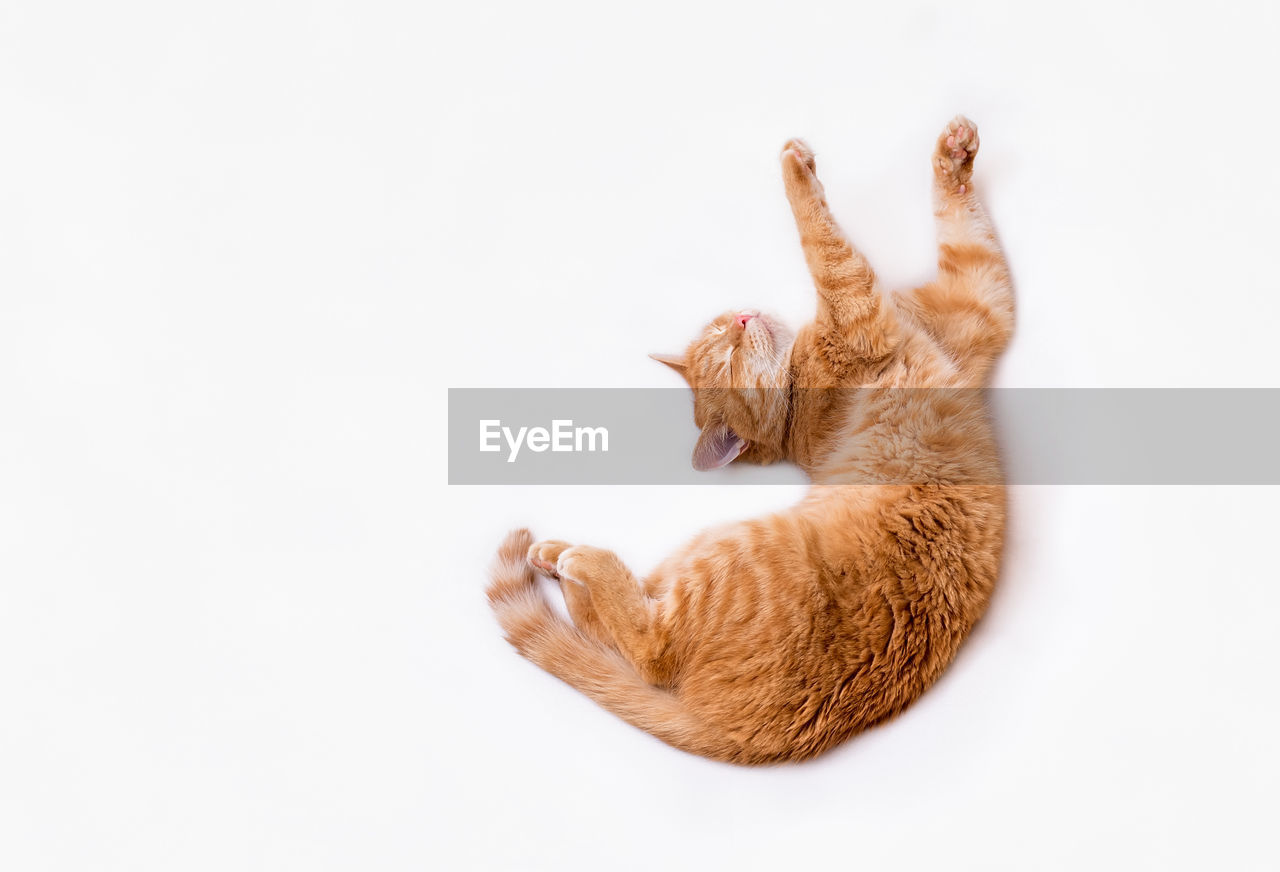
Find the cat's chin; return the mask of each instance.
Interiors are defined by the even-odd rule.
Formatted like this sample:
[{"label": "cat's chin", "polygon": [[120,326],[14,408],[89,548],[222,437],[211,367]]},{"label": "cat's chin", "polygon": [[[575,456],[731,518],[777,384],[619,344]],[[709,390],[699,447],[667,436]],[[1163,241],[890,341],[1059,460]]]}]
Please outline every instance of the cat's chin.
[{"label": "cat's chin", "polygon": [[749,333],[753,333],[752,340],[757,350],[764,354],[773,355],[785,350],[791,339],[790,334],[783,325],[776,321],[772,317],[761,314],[751,319],[746,328]]}]

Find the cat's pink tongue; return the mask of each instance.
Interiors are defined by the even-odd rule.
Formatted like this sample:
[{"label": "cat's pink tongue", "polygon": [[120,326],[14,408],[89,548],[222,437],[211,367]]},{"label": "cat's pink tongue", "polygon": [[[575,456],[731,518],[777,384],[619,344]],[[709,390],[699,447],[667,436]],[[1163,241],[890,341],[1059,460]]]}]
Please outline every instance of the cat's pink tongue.
[{"label": "cat's pink tongue", "polygon": [[740,314],[736,319],[740,326],[745,329],[748,323],[754,316],[749,314]]}]

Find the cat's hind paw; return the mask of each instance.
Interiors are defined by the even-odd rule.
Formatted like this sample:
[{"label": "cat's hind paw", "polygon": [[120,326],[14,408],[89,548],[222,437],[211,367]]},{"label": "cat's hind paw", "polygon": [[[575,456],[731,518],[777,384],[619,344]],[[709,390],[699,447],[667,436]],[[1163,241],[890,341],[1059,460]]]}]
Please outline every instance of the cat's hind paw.
[{"label": "cat's hind paw", "polygon": [[557,567],[560,556],[563,552],[571,547],[569,543],[559,540],[544,540],[535,543],[529,547],[527,558],[529,564],[542,573],[553,578],[559,578]]},{"label": "cat's hind paw", "polygon": [[976,125],[962,115],[957,115],[944,128],[937,141],[934,164],[938,181],[947,188],[962,194],[966,192],[972,174],[974,158],[979,148],[979,139]]}]

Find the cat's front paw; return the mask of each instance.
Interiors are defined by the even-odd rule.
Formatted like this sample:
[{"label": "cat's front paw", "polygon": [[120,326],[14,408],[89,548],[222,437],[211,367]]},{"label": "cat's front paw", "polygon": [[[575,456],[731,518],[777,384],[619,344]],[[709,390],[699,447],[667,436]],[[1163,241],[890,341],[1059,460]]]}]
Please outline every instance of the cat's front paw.
[{"label": "cat's front paw", "polygon": [[787,141],[782,150],[781,157],[784,163],[792,163],[807,170],[811,174],[816,174],[816,163],[814,153],[807,143],[800,139],[794,138]]},{"label": "cat's front paw", "polygon": [[823,199],[823,187],[816,175],[816,164],[813,150],[801,139],[790,139],[784,146],[780,156],[784,181],[789,199],[795,204],[806,202],[815,197]]},{"label": "cat's front paw", "polygon": [[567,550],[571,548],[569,543],[559,540],[543,540],[530,546],[527,556],[528,563],[539,571],[553,578],[559,578],[557,568],[560,557]]},{"label": "cat's front paw", "polygon": [[962,194],[966,192],[972,175],[973,162],[979,146],[979,139],[976,125],[962,115],[957,115],[946,126],[938,138],[934,164],[938,180],[948,189]]}]

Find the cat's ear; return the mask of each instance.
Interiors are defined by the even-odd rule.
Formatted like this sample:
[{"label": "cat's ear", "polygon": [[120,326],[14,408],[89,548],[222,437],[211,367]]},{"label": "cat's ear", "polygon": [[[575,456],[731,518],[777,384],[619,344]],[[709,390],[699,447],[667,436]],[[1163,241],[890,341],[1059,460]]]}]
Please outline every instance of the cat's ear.
[{"label": "cat's ear", "polygon": [[740,455],[748,443],[723,424],[713,424],[702,430],[693,453],[692,464],[695,470],[706,471],[724,467]]},{"label": "cat's ear", "polygon": [[674,369],[683,376],[687,368],[687,358],[683,355],[675,355],[656,353],[650,353],[649,357]]}]

